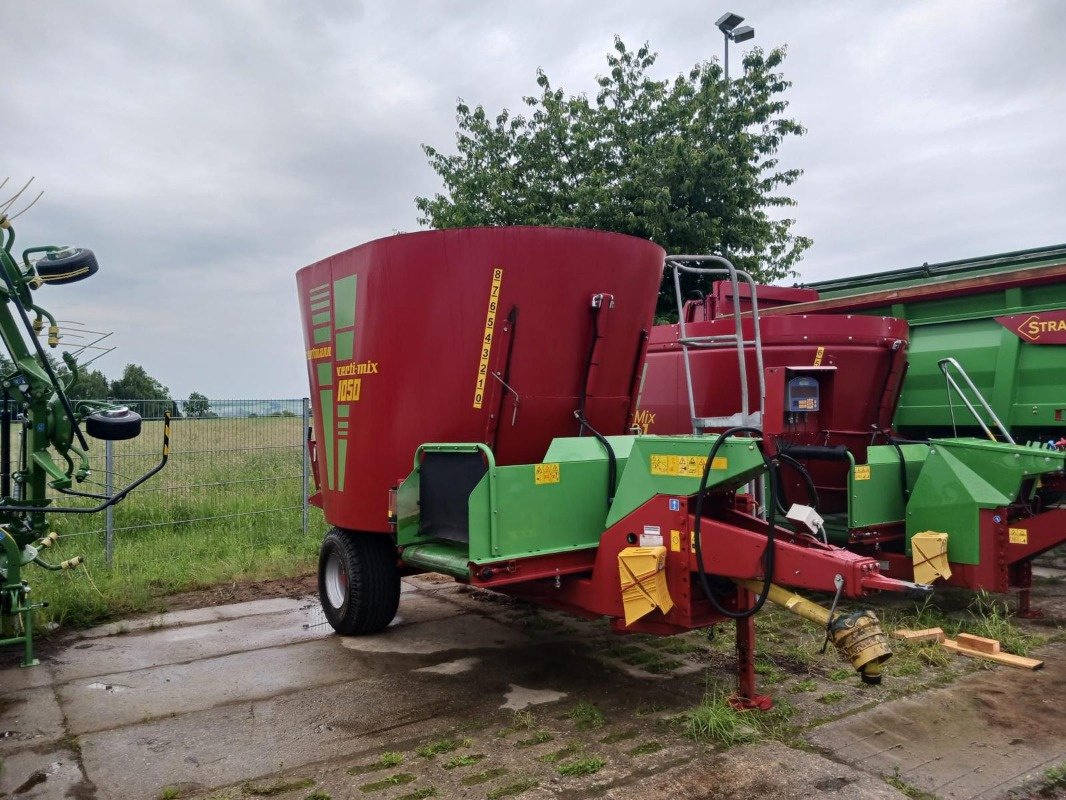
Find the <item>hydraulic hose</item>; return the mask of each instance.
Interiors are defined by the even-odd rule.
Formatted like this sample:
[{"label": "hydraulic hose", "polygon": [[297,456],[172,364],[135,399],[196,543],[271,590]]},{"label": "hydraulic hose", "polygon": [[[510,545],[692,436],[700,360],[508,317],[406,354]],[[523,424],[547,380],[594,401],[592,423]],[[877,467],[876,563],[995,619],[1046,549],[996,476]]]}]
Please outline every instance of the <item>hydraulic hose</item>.
[{"label": "hydraulic hose", "polygon": [[[783,452],[779,452],[775,457],[778,462],[789,465],[799,473],[805,484],[811,507],[817,509],[820,503],[818,491],[809,472],[802,463]],[[784,508],[784,493],[781,489],[780,474],[780,469],[775,469],[774,476],[778,483],[777,511],[783,515],[787,515],[787,509]]]},{"label": "hydraulic hose", "polygon": [[726,430],[720,435],[710,449],[701,479],[694,510],[695,520],[693,533],[694,539],[697,570],[705,593],[715,610],[720,614],[731,619],[745,619],[752,616],[760,610],[766,602],[773,580],[775,553],[775,528],[777,497],[772,463],[760,446],[760,450],[769,478],[768,482],[770,496],[766,504],[767,522],[767,541],[763,556],[764,573],[763,586],[756,602],[750,609],[738,612],[727,609],[719,602],[710,585],[703,560],[701,542],[701,531],[703,499],[707,491],[707,485],[714,458],[727,438],[738,433],[751,433],[761,437],[763,432],[758,428],[746,426],[737,426]]},{"label": "hydraulic hose", "polygon": [[608,488],[607,492],[608,508],[612,505],[615,497],[617,478],[617,459],[615,451],[607,439],[590,424],[585,413],[588,395],[588,385],[597,343],[600,337],[599,328],[599,317],[601,306],[595,305],[592,308],[592,323],[593,333],[585,365],[585,375],[579,407],[575,412],[575,417],[579,422],[579,436],[587,429],[605,449],[608,460]]}]

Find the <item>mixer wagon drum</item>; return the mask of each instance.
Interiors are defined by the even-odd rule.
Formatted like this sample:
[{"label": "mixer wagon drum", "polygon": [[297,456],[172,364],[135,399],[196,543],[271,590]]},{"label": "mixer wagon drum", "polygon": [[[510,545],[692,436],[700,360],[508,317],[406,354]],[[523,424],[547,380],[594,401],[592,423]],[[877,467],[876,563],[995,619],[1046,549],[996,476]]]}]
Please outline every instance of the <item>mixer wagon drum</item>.
[{"label": "mixer wagon drum", "polygon": [[[496,467],[539,462],[556,436],[625,434],[634,422],[636,394],[665,255],[659,246],[635,237],[580,229],[510,227],[430,231],[378,239],[303,268],[297,276],[313,411],[312,464],[318,491],[311,497],[333,527],[320,553],[319,589],[327,619],[341,634],[369,633],[386,627],[395,612],[399,589],[395,532],[398,510],[392,506],[392,490],[410,473],[418,446],[436,441],[487,445]],[[461,538],[468,494],[487,469],[487,459],[473,452],[469,457],[426,455],[422,466],[439,490],[435,506],[421,509],[422,524]]]}]

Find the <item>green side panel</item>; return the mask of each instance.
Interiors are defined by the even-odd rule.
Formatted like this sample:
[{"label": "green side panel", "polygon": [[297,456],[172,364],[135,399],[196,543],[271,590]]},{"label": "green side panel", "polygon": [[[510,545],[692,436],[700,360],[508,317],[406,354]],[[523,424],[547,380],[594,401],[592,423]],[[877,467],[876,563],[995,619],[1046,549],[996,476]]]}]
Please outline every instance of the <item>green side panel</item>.
[{"label": "green side panel", "polygon": [[322,325],[330,322],[330,316],[329,312],[320,312],[312,315],[312,325]]},{"label": "green side panel", "polygon": [[[900,461],[898,452],[891,446],[868,447],[868,463],[860,466],[860,474],[869,474],[868,478],[857,480],[854,464],[849,472],[848,487],[848,529],[860,529],[887,523],[897,523],[904,520],[904,501],[901,483]],[[900,444],[906,468],[907,490],[915,485],[930,448],[924,444]]]},{"label": "green side panel", "polygon": [[[607,459],[601,452],[596,460],[559,463],[559,483],[536,483],[536,465],[498,467],[484,477],[471,494],[469,502],[469,554],[471,562],[482,563],[597,547],[604,530],[604,519],[607,513]],[[496,534],[494,539],[492,525],[495,516]]]},{"label": "green side panel", "polygon": [[333,374],[331,363],[326,362],[317,364],[317,373],[318,381],[320,386],[331,386],[333,382],[332,378]]},{"label": "green side panel", "polygon": [[336,338],[336,349],[335,360],[349,360],[353,359],[354,347],[354,331],[345,331],[337,333]]},{"label": "green side panel", "polygon": [[338,491],[343,491],[345,487],[346,461],[347,445],[347,438],[339,438],[338,443],[338,472],[337,487]]},{"label": "green side panel", "polygon": [[[633,442],[625,468],[621,473],[615,500],[606,521],[607,528],[613,525],[657,494],[687,496],[698,493],[703,464],[717,436],[647,436],[631,437]],[[736,489],[758,477],[764,470],[762,455],[756,443],[751,440],[730,438],[719,450],[716,458],[725,459],[724,467],[710,471],[708,486],[728,490]]]},{"label": "green side panel", "polygon": [[928,530],[948,533],[948,555],[951,562],[976,565],[980,561],[979,530],[979,510],[1007,506],[1019,498],[1025,479],[1056,471],[1066,466],[1066,453],[972,439],[933,440],[929,455],[916,483],[908,506],[906,552],[910,554],[910,538],[916,533]]},{"label": "green side panel", "polygon": [[[606,453],[602,445],[593,436],[557,438],[553,440],[543,460],[544,463],[578,461],[605,457]],[[636,438],[632,436],[606,436],[617,458],[620,463],[628,458]]]},{"label": "green side panel", "polygon": [[326,344],[329,340],[331,330],[329,325],[313,328],[313,340],[315,344]]},{"label": "green side panel", "polygon": [[324,449],[326,460],[326,476],[327,488],[334,489],[334,462],[335,440],[333,409],[333,390],[320,390],[320,406],[322,417],[322,425],[326,441]]},{"label": "green side panel", "polygon": [[312,311],[316,311],[315,312],[329,309],[331,304],[327,297],[327,299],[312,303],[310,307]]},{"label": "green side panel", "polygon": [[333,285],[335,320],[335,327],[339,329],[355,326],[355,310],[357,287],[357,274],[334,281]]},{"label": "green side panel", "polygon": [[460,545],[435,542],[413,545],[405,548],[403,556],[405,562],[416,567],[457,577],[469,577],[469,569],[466,549]]},{"label": "green side panel", "polygon": [[349,416],[350,406],[347,404],[342,404],[337,406],[336,411],[338,418],[345,418]]},{"label": "green side panel", "polygon": [[419,471],[414,469],[397,488],[396,504],[397,526],[397,544],[402,547],[408,545],[425,541],[419,534],[419,509],[420,475]]},{"label": "green side panel", "polygon": [[[1033,434],[1066,430],[1066,401],[1059,376],[1066,367],[1066,345],[1026,342],[994,318],[998,317],[1066,309],[1066,283],[1061,278],[1038,280],[1025,286],[1011,285],[1017,271],[1059,266],[1066,260],[1066,246],[1058,246],[1011,253],[811,284],[825,300],[965,279],[986,278],[986,283],[977,293],[931,299],[918,298],[858,311],[864,315],[900,317],[910,324],[909,367],[895,420],[896,427],[915,430],[952,429],[952,409],[947,405],[946,382],[938,366],[940,358],[955,357],[1007,427],[1017,432],[1027,429]],[[974,429],[972,414],[955,398],[954,416],[959,428]]]}]

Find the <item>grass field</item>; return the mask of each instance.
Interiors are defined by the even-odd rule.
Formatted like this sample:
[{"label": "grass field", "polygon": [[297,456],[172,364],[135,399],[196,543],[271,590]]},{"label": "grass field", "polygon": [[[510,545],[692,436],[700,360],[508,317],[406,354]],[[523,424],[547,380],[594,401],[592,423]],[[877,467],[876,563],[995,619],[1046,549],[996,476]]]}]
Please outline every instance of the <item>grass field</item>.
[{"label": "grass field", "polygon": [[[164,470],[114,508],[114,564],[106,568],[104,556],[104,515],[53,515],[49,520],[62,539],[46,555],[51,562],[83,554],[87,568],[57,574],[30,567],[25,574],[37,599],[51,603],[42,613],[43,620],[69,626],[85,626],[123,614],[161,609],[166,594],[231,582],[301,575],[312,571],[324,526],[319,510],[311,508],[307,535],[303,534],[301,504],[302,418],[280,416],[237,419],[177,419],[172,423],[172,456]],[[139,439],[114,444],[115,487],[120,488],[158,462],[161,452],[162,422],[147,422]],[[92,481],[103,482],[103,442],[94,442]],[[82,489],[100,492],[99,485],[86,483]]]}]

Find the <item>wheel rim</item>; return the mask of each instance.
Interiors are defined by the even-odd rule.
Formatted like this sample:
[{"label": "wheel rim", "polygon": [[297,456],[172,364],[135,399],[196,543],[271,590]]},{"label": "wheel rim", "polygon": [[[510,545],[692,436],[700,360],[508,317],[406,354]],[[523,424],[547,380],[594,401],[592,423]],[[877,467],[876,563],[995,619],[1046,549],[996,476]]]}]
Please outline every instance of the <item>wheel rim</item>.
[{"label": "wheel rim", "polygon": [[327,599],[332,607],[338,609],[342,607],[347,599],[348,589],[348,576],[338,552],[332,551],[327,559],[324,571],[324,581]]}]

